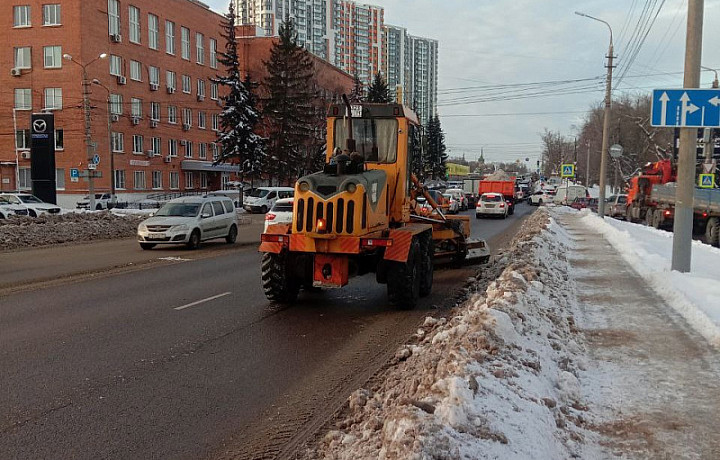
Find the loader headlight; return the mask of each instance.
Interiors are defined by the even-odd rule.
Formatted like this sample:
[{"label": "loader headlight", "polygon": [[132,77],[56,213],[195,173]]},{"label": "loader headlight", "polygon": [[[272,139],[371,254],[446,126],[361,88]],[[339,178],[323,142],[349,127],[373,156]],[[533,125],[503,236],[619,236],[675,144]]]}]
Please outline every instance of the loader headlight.
[{"label": "loader headlight", "polygon": [[352,194],[353,193],[357,190],[357,186],[356,184],[351,182],[346,185],[346,190],[347,192]]},{"label": "loader headlight", "polygon": [[298,184],[298,186],[300,191],[302,192],[306,192],[310,190],[310,183],[306,181],[303,181]]}]

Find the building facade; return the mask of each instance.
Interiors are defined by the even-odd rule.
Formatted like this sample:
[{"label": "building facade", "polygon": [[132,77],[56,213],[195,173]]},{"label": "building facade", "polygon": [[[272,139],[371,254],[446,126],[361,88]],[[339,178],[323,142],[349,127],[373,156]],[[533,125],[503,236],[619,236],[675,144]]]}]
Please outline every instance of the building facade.
[{"label": "building facade", "polygon": [[333,63],[352,75],[357,75],[364,84],[369,85],[375,74],[382,71],[382,47],[384,16],[384,9],[376,6],[360,4],[352,0],[333,0],[332,22],[335,33],[335,55]]}]

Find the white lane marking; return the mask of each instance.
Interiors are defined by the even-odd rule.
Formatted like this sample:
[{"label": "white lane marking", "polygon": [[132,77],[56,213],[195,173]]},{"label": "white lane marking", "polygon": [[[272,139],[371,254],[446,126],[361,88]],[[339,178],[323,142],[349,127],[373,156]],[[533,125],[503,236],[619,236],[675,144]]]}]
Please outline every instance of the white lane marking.
[{"label": "white lane marking", "polygon": [[200,300],[184,305],[183,306],[175,307],[174,310],[182,310],[196,305],[214,300],[231,294],[231,292],[226,292],[217,295]]},{"label": "white lane marking", "polygon": [[189,259],[177,257],[172,257],[164,257],[158,258],[158,260],[173,261],[190,261],[193,259]]}]

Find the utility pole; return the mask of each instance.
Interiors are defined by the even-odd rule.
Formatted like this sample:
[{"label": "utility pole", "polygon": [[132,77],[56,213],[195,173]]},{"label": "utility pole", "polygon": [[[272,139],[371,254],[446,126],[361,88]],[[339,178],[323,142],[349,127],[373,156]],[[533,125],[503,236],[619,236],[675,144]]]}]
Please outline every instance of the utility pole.
[{"label": "utility pole", "polygon": [[590,152],[591,152],[590,148],[590,144],[588,141],[587,146],[587,152],[586,173],[586,186],[590,187]]},{"label": "utility pole", "polygon": [[[705,128],[703,138],[703,150],[705,162],[707,164],[712,164],[712,156],[714,148],[713,140],[712,136],[713,130],[712,128]],[[715,77],[712,83],[712,88],[716,89],[720,86],[720,82],[718,80],[718,74],[716,70],[704,66],[700,66],[701,68],[706,70],[713,71],[715,75]]]},{"label": "utility pole", "polygon": [[[696,161],[697,128],[682,127],[680,131],[680,140],[677,178],[675,215],[673,231],[673,247],[671,269],[681,272],[689,272],[691,268],[693,212],[693,203],[695,183]],[[688,0],[688,10],[685,63],[684,70],[684,88],[698,88],[700,79],[700,68],[702,48],[702,37],[704,0]]]},{"label": "utility pole", "polygon": [[607,59],[608,57],[606,84],[605,106],[603,128],[599,186],[600,186],[598,208],[598,216],[604,219],[605,209],[605,195],[607,162],[609,138],[609,128],[611,107],[612,79],[612,74],[614,54],[613,39],[613,33],[610,24],[603,20],[580,12],[575,12],[575,14],[604,23],[608,28],[610,32],[610,40]]}]

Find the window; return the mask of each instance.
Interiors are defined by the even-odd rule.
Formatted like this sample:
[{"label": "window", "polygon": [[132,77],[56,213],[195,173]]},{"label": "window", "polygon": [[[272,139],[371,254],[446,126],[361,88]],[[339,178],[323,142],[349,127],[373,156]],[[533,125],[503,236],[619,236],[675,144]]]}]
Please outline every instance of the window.
[{"label": "window", "polygon": [[193,189],[194,187],[194,176],[193,172],[189,171],[185,172],[185,188],[188,189]]},{"label": "window", "polygon": [[219,131],[219,114],[212,114],[212,130],[217,131]]},{"label": "window", "polygon": [[197,59],[196,62],[201,65],[204,65],[205,61],[204,52],[204,35],[201,33],[196,33],[196,55]]},{"label": "window", "polygon": [[193,142],[191,141],[185,141],[185,158],[192,158],[193,156]]},{"label": "window", "polygon": [[198,143],[198,157],[203,160],[207,159],[207,144],[205,143]]},{"label": "window", "polygon": [[61,46],[44,46],[44,68],[62,68],[62,50]]},{"label": "window", "polygon": [[179,189],[179,173],[175,171],[172,171],[169,173],[170,189]]},{"label": "window", "polygon": [[15,89],[15,101],[14,108],[20,110],[31,110],[32,106],[32,93],[31,89]]},{"label": "window", "polygon": [[182,91],[185,93],[190,94],[191,92],[191,77],[187,75],[182,75]]},{"label": "window", "polygon": [[118,0],[108,0],[108,31],[109,35],[120,35],[120,15],[119,4]]},{"label": "window", "polygon": [[124,152],[124,134],[117,132],[111,132],[111,150],[114,152]]},{"label": "window", "polygon": [[177,140],[171,139],[169,140],[168,141],[168,156],[171,157],[177,157],[177,153],[178,145]]},{"label": "window", "polygon": [[121,56],[111,55],[109,60],[110,70],[110,75],[117,76],[123,76],[122,60]]},{"label": "window", "polygon": [[165,25],[166,54],[175,55],[175,23],[171,21],[166,20]]},{"label": "window", "polygon": [[47,4],[43,6],[43,26],[54,26],[61,25],[61,8],[60,4]]},{"label": "window", "polygon": [[131,98],[131,114],[133,118],[141,118],[142,116],[142,100],[137,98]]},{"label": "window", "polygon": [[19,6],[13,6],[13,27],[31,27],[31,9],[29,5],[21,5]]},{"label": "window", "polygon": [[159,121],[160,119],[160,104],[157,102],[151,102],[150,105],[150,119],[155,121]]},{"label": "window", "polygon": [[31,168],[19,168],[19,179],[18,188],[22,190],[32,189]]},{"label": "window", "polygon": [[200,186],[202,189],[206,189],[208,186],[207,173],[205,172],[201,172],[200,175]]},{"label": "window", "polygon": [[114,94],[110,93],[110,110],[112,115],[122,115],[123,111],[123,100],[122,95],[118,94]]},{"label": "window", "polygon": [[206,129],[206,113],[202,111],[198,111],[198,128],[202,129]]},{"label": "window", "polygon": [[192,126],[192,110],[189,108],[183,108],[183,124],[185,125]]},{"label": "window", "polygon": [[148,45],[150,49],[157,50],[158,48],[159,22],[158,16],[152,14],[148,14]]},{"label": "window", "polygon": [[64,150],[64,130],[62,129],[57,129],[56,127],[55,132],[55,150]]},{"label": "window", "polygon": [[148,69],[149,82],[150,84],[159,86],[160,82],[160,69],[157,67],[153,66],[149,66]]},{"label": "window", "polygon": [[184,27],[181,27],[181,57],[186,60],[190,60],[190,30]]},{"label": "window", "polygon": [[65,169],[61,168],[55,168],[55,188],[59,190],[65,190]]},{"label": "window", "polygon": [[217,161],[219,158],[219,151],[218,144],[214,143],[210,145],[212,145],[212,157],[213,161]]},{"label": "window", "polygon": [[141,38],[140,36],[141,32],[140,27],[140,11],[137,7],[133,6],[129,6],[129,38],[132,43],[140,43]]},{"label": "window", "polygon": [[14,47],[14,67],[21,69],[29,69],[32,67],[31,58],[31,47]]},{"label": "window", "polygon": [[161,138],[159,137],[152,137],[151,140],[151,151],[152,151],[154,155],[158,155],[158,156],[162,154],[161,142]]},{"label": "window", "polygon": [[217,100],[218,98],[218,83],[214,82],[211,82],[210,87],[211,85],[210,94],[210,98],[213,100]]},{"label": "window", "polygon": [[144,139],[142,135],[133,135],[133,153],[136,154],[141,154],[143,153],[143,149]]},{"label": "window", "polygon": [[142,65],[141,63],[137,61],[131,60],[130,63],[130,76],[131,80],[138,81],[142,81]]},{"label": "window", "polygon": [[217,42],[216,40],[211,38],[210,41],[210,64],[211,68],[216,69],[218,65],[217,56]]},{"label": "window", "polygon": [[205,80],[201,79],[198,79],[197,84],[197,95],[203,97],[204,99],[205,95]]},{"label": "window", "polygon": [[171,71],[166,71],[166,79],[167,87],[170,88],[175,89],[176,87],[176,76],[175,72]]},{"label": "window", "polygon": [[162,171],[159,171],[155,170],[157,171],[152,171],[152,188],[155,189],[162,189]]},{"label": "window", "polygon": [[168,123],[175,124],[177,124],[177,107],[175,106],[169,105],[168,108]]},{"label": "window", "polygon": [[117,170],[117,168],[114,172],[115,186],[116,189],[126,189],[125,172],[124,170]]},{"label": "window", "polygon": [[56,110],[62,110],[62,88],[45,88],[44,92],[45,102],[45,109]]},{"label": "window", "polygon": [[134,171],[134,189],[137,190],[144,190],[146,187],[146,176],[145,171]]},{"label": "window", "polygon": [[21,150],[26,150],[30,149],[31,145],[31,130],[16,130],[16,149]]}]

